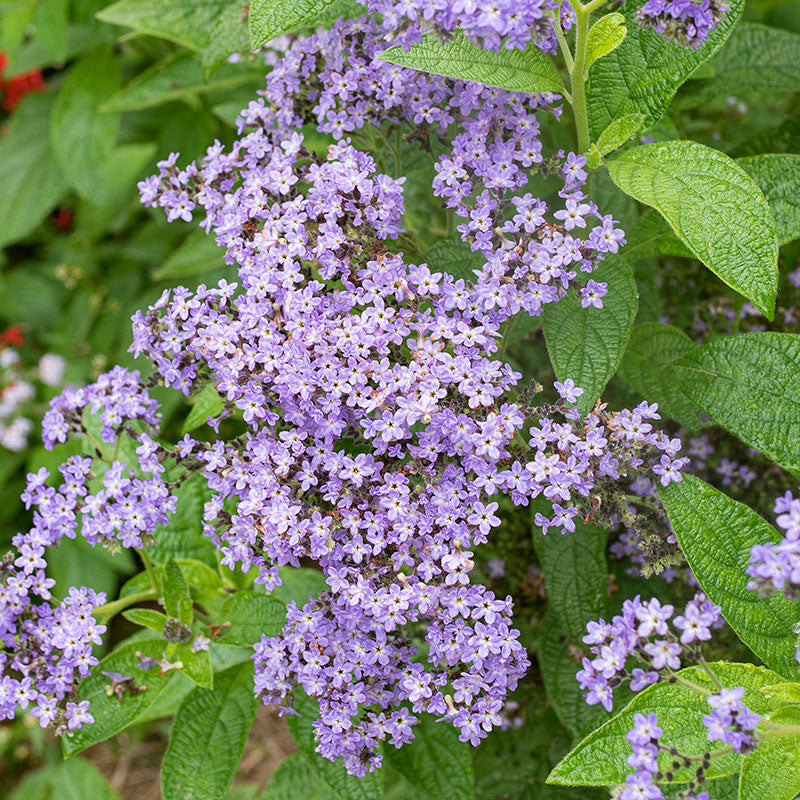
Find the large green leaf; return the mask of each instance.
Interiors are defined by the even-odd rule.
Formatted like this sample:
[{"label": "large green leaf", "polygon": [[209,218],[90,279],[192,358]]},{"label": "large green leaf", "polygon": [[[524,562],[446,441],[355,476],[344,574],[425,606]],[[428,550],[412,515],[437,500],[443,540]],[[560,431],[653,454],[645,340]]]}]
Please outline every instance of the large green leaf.
[{"label": "large green leaf", "polygon": [[648,322],[634,327],[619,369],[620,376],[646,400],[658,403],[660,413],[670,417],[689,430],[697,430],[705,425],[699,408],[682,393],[680,386],[680,376],[684,370],[675,363],[698,346],[683,331],[673,326],[656,322]]},{"label": "large green leaf", "polygon": [[119,87],[121,80],[119,60],[115,58],[110,48],[102,47],[86,55],[70,69],[52,109],[50,133],[51,146],[66,179],[82,196],[98,204],[106,202],[110,190],[107,174],[107,163],[115,145],[119,123],[118,114],[101,112],[99,108]]},{"label": "large green leaf", "polygon": [[695,142],[678,140],[636,147],[607,162],[611,177],[620,189],[641,202],[657,209],[692,253],[730,286],[752,301],[769,319],[773,318],[778,275],[777,266],[778,249],[774,221],[761,189],[743,168],[723,153]]},{"label": "large green leaf", "polygon": [[270,779],[266,788],[258,800],[337,800],[336,796],[328,786],[316,776],[309,764],[307,759],[302,753],[295,753],[282,761]]},{"label": "large green leaf", "polygon": [[714,72],[714,79],[725,89],[739,93],[751,90],[773,89],[789,91],[800,91],[800,34],[751,22],[743,22],[734,30],[725,46],[709,63]]},{"label": "large green leaf", "polygon": [[[702,716],[708,713],[707,696],[683,685],[660,682],[644,689],[619,713],[580,742],[550,773],[547,783],[574,786],[621,784],[632,770],[626,762],[632,751],[626,735],[633,727],[634,713],[656,713],[659,725],[663,730],[662,743],[688,755],[700,755],[708,750],[707,728],[702,724]],[[745,688],[744,702],[758,714],[768,713],[775,706],[758,690],[780,679],[775,673],[765,668],[747,664],[717,662],[710,665],[726,688],[741,686]],[[720,777],[738,772],[743,757],[733,753],[713,758],[706,774],[708,778]],[[712,692],[716,690],[705,672],[699,667],[690,667],[677,673]],[[666,771],[673,759],[667,752],[661,752],[659,758],[662,771]],[[690,776],[686,770],[675,772],[676,780],[687,780]]]},{"label": "large green leaf", "polygon": [[223,797],[239,763],[258,704],[253,688],[253,665],[248,661],[217,674],[213,690],[197,688],[189,694],[178,709],[167,749],[162,762],[161,781],[163,800],[217,800]]},{"label": "large green leaf", "polygon": [[739,800],[794,800],[800,793],[800,736],[783,736],[762,741],[755,751],[745,757],[741,767],[739,790]]},{"label": "large green leaf", "polygon": [[688,397],[715,421],[795,475],[800,475],[800,346],[800,335],[770,332],[752,332],[744,334],[716,339],[688,353],[679,363],[682,368],[681,387]]},{"label": "large green leaf", "polygon": [[475,270],[481,268],[485,263],[485,258],[478,252],[472,251],[469,245],[462,240],[457,233],[449,237],[439,240],[426,251],[424,258],[432,271],[446,272],[455,278],[470,282],[475,282],[476,278]]},{"label": "large green leaf", "polygon": [[15,791],[9,796],[7,800],[93,800],[120,800],[120,796],[108,783],[100,771],[88,760],[81,758],[72,758],[64,762],[53,766],[47,766],[28,774]]},{"label": "large green leaf", "polygon": [[637,218],[629,232],[626,228],[626,243],[621,254],[627,259],[632,260],[650,256],[669,255],[692,258],[693,254],[679,239],[662,216],[654,209],[648,209]]},{"label": "large green leaf", "polygon": [[563,92],[564,88],[551,57],[535,47],[528,47],[524,51],[502,49],[497,52],[489,51],[478,45],[462,34],[456,34],[451,40],[444,42],[431,35],[425,35],[421,41],[407,50],[395,45],[381,53],[380,58],[391,63],[451,78],[479,82],[484,84],[514,91],[533,93],[544,92]]},{"label": "large green leaf", "polygon": [[380,800],[382,794],[383,774],[381,770],[366,775],[362,778],[349,775],[341,762],[332,762],[315,752],[316,745],[312,723],[319,715],[318,702],[301,691],[296,691],[294,699],[294,707],[301,716],[287,716],[287,724],[294,740],[317,779],[331,791],[333,800]]},{"label": "large green leaf", "polygon": [[777,236],[780,245],[800,237],[800,154],[783,154],[771,153],[739,159],[738,163],[755,179],[763,191],[775,220]]},{"label": "large green leaf", "polygon": [[210,44],[212,33],[219,18],[229,6],[236,6],[241,14],[244,4],[239,0],[119,0],[98,13],[98,18],[104,22],[131,28],[139,33],[152,35],[168,39],[191,49],[202,50]]},{"label": "large green leaf", "polygon": [[[73,755],[100,741],[110,738],[137,720],[158,698],[160,694],[175,676],[174,671],[161,675],[156,667],[145,672],[138,667],[140,660],[138,651],[151,658],[161,659],[166,643],[161,636],[156,638],[140,639],[124,643],[107,656],[93,669],[92,674],[78,684],[77,701],[88,700],[95,722],[74,731],[73,735],[62,739],[63,748],[66,755]],[[111,682],[102,672],[115,672],[134,679],[135,686],[139,688],[146,686],[146,690],[132,695],[125,693],[121,701],[113,693],[110,697],[106,688]]]},{"label": "large green leaf", "polygon": [[573,293],[555,303],[547,304],[541,318],[547,347],[556,375],[562,381],[570,377],[585,391],[576,404],[582,414],[588,413],[617,369],[628,341],[638,307],[638,292],[631,268],[622,257],[610,256],[590,275],[590,279],[608,284],[602,310],[594,307],[582,308],[579,295]]},{"label": "large green leaf", "polygon": [[749,580],[746,571],[752,546],[769,541],[780,541],[780,534],[749,507],[732,499],[694,476],[686,475],[680,483],[673,483],[660,489],[661,498],[684,555],[705,594],[722,609],[723,616],[738,635],[764,663],[786,678],[797,678],[798,666],[795,656],[797,637],[793,627],[800,621],[800,600],[789,601],[780,593],[764,598],[746,587]]},{"label": "large green leaf", "polygon": [[[586,632],[586,623],[604,614],[608,585],[608,573],[605,554],[608,535],[606,530],[595,525],[585,524],[579,518],[575,518],[576,531],[572,533],[551,533],[543,536],[539,527],[533,526],[533,543],[543,571],[550,609],[558,624],[573,643],[580,643]],[[532,502],[532,514],[539,512],[549,516],[552,511],[550,502],[541,497]]]},{"label": "large green leaf", "polygon": [[3,190],[0,194],[0,247],[25,237],[35,229],[53,207],[58,204],[66,188],[66,183],[58,163],[55,159],[49,141],[49,115],[54,96],[52,92],[30,95],[21,103],[8,125],[7,133],[0,137],[0,162],[3,166]]},{"label": "large green leaf", "polygon": [[473,800],[475,793],[472,764],[471,745],[459,741],[458,733],[449,722],[438,722],[429,715],[424,715],[414,727],[415,740],[399,749],[386,748],[383,754],[387,763],[397,769],[420,797],[428,795],[455,800]]},{"label": "large green leaf", "polygon": [[587,88],[587,101],[591,135],[595,141],[614,121],[629,115],[640,115],[638,131],[646,130],[661,118],[679,87],[700,64],[711,56],[724,42],[736,24],[744,6],[743,0],[730,0],[727,13],[711,33],[707,42],[697,50],[685,49],[671,44],[653,30],[642,30],[631,18],[641,2],[630,6],[628,32],[623,42],[608,55],[598,60],[591,68]]},{"label": "large green leaf", "polygon": [[221,614],[222,619],[231,623],[223,632],[219,639],[219,643],[251,646],[260,641],[263,634],[274,636],[280,633],[285,623],[286,614],[284,604],[271,596],[247,590],[243,590],[229,596],[225,602]]},{"label": "large green leaf", "polygon": [[283,0],[279,3],[274,0],[253,0],[250,4],[249,19],[250,36],[253,48],[261,47],[273,39],[286,33],[307,22],[337,2],[337,0]]},{"label": "large green leaf", "polygon": [[[107,99],[102,106],[103,111],[123,111],[144,109],[175,100],[190,100],[197,95],[212,91],[229,91],[238,87],[250,85],[255,89],[263,82],[264,68],[253,68],[248,63],[229,64],[219,68],[211,80],[204,80],[201,57],[194,52],[177,51],[158,62],[141,73]],[[212,244],[215,238],[206,236]]]}]

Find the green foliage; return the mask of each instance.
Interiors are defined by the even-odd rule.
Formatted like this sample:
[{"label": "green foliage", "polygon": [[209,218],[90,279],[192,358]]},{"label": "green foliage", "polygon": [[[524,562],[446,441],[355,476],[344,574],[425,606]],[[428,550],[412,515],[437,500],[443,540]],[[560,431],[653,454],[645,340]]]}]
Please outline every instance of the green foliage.
[{"label": "green foliage", "polygon": [[[709,711],[705,696],[694,689],[681,684],[659,682],[644,689],[622,710],[576,745],[572,750],[553,770],[548,778],[548,783],[571,786],[621,784],[630,770],[626,762],[631,750],[625,735],[633,728],[633,714],[655,712],[664,734],[662,741],[667,747],[674,747],[688,755],[700,755],[708,750],[707,730],[700,720]],[[741,686],[745,688],[744,702],[758,714],[768,713],[775,706],[760,693],[760,689],[779,680],[775,672],[749,664],[719,662],[710,665],[725,687]],[[710,778],[721,777],[739,771],[743,757],[730,753],[714,758],[706,775]],[[705,672],[698,666],[679,671],[679,676],[696,684],[710,693],[714,688]],[[662,751],[658,757],[662,770],[666,771],[672,760],[668,753]],[[677,780],[686,780],[682,773],[679,769],[675,774]]]},{"label": "green foliage", "polygon": [[188,433],[207,423],[207,418],[219,416],[224,407],[224,402],[212,383],[208,383],[188,400],[192,407],[182,426],[182,433]]},{"label": "green foliage", "polygon": [[299,753],[295,753],[282,761],[270,779],[266,789],[258,800],[337,800],[337,796],[315,773],[309,764],[308,759]]},{"label": "green foliage", "polygon": [[258,703],[252,689],[253,667],[249,660],[218,674],[213,690],[197,688],[188,695],[177,711],[169,745],[162,761],[161,778],[163,800],[189,800],[200,797],[215,800],[223,797],[239,763]]},{"label": "green foliage", "polygon": [[7,799],[12,800],[79,800],[121,800],[120,795],[112,789],[98,769],[90,762],[82,758],[71,758],[63,763],[53,766],[45,767],[28,775]]},{"label": "green foliage", "polygon": [[252,591],[239,591],[229,596],[224,603],[221,614],[223,620],[232,624],[222,632],[219,639],[220,643],[251,646],[260,640],[262,635],[273,636],[279,633],[285,622],[285,605],[273,597]]},{"label": "green foliage", "polygon": [[723,154],[692,141],[674,141],[637,147],[618,156],[608,164],[611,177],[619,188],[639,201],[657,209],[692,253],[724,281],[753,302],[771,320],[773,316],[777,284],[777,245],[774,222],[760,187],[742,168]]},{"label": "green foliage", "polygon": [[752,546],[781,538],[776,530],[747,506],[737,502],[693,476],[685,476],[680,483],[672,483],[660,491],[661,498],[686,559],[702,589],[711,600],[722,608],[723,616],[738,635],[764,663],[786,678],[797,677],[795,624],[800,618],[800,600],[789,601],[780,593],[761,599],[756,592],[747,588],[748,578],[746,571]]},{"label": "green foliage", "polygon": [[738,163],[754,178],[763,191],[775,220],[778,243],[782,245],[800,237],[800,154],[780,154],[773,153],[739,159]]},{"label": "green foliage", "polygon": [[800,352],[800,336],[786,333],[752,332],[733,337],[721,338],[710,342],[684,356],[679,363],[684,370],[680,385],[685,394],[717,423],[794,474],[800,475],[800,424],[796,410],[800,402],[800,377],[796,367]]},{"label": "green foliage", "polygon": [[794,800],[800,790],[800,736],[782,736],[761,743],[755,751],[744,758],[741,769],[738,800],[759,800],[768,796],[772,800]]},{"label": "green foliage", "polygon": [[262,46],[273,39],[291,31],[307,22],[330,7],[336,4],[336,0],[290,0],[280,3],[276,3],[272,0],[253,0],[250,6],[249,19],[249,26],[252,45],[255,48]]},{"label": "green foliage", "polygon": [[625,37],[627,30],[624,16],[616,11],[603,16],[595,22],[589,30],[587,46],[586,65],[587,70],[599,58],[605,56],[621,44]]},{"label": "green foliage", "polygon": [[617,369],[628,342],[638,306],[638,293],[630,266],[619,256],[609,256],[591,276],[593,280],[608,283],[607,294],[603,299],[603,308],[581,308],[580,295],[574,294],[547,306],[542,316],[542,323],[549,354],[557,376],[562,381],[570,377],[585,391],[576,404],[581,413],[588,413]]},{"label": "green foliage", "polygon": [[431,73],[457,79],[475,81],[510,90],[533,93],[540,92],[563,92],[563,85],[551,58],[535,47],[529,47],[524,50],[501,50],[497,53],[486,50],[461,34],[456,34],[450,41],[442,42],[430,35],[424,36],[422,41],[405,51],[399,46],[392,47],[383,52],[380,57],[389,62]]}]

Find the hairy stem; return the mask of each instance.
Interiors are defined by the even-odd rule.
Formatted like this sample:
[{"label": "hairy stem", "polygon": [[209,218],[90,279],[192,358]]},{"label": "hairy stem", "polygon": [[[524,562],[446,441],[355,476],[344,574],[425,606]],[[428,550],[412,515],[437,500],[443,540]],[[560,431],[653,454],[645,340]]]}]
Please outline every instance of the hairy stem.
[{"label": "hairy stem", "polygon": [[141,592],[135,593],[100,606],[94,609],[93,614],[99,622],[104,624],[116,614],[132,605],[142,601],[156,599],[158,595],[152,588]]}]

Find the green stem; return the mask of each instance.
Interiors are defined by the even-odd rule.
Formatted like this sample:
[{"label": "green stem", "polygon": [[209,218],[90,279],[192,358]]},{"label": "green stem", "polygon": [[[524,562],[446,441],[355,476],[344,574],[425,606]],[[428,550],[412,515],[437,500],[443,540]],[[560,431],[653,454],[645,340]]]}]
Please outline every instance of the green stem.
[{"label": "green stem", "polygon": [[161,593],[161,587],[153,564],[149,556],[144,549],[137,548],[137,552],[141,558],[150,579],[151,591],[155,593],[158,597]]},{"label": "green stem", "polygon": [[94,609],[93,613],[97,618],[100,623],[104,623],[119,612],[136,603],[147,600],[155,599],[159,595],[152,589],[138,592],[105,604]]},{"label": "green stem", "polygon": [[705,696],[709,696],[715,693],[707,688],[693,682],[676,673],[669,669],[670,677],[674,678],[675,682],[693,690]]},{"label": "green stem", "polygon": [[718,691],[721,691],[724,687],[715,672],[714,672],[706,661],[702,654],[700,654],[698,662],[714,685]]},{"label": "green stem", "polygon": [[758,731],[758,737],[760,740],[784,736],[795,736],[800,735],[800,725],[778,725],[767,731]]},{"label": "green stem", "polygon": [[573,63],[569,70],[573,112],[577,134],[578,151],[583,154],[588,150],[590,143],[585,87],[586,77],[586,61],[590,10],[593,4],[585,6],[577,0],[572,0],[575,17],[575,50]]}]

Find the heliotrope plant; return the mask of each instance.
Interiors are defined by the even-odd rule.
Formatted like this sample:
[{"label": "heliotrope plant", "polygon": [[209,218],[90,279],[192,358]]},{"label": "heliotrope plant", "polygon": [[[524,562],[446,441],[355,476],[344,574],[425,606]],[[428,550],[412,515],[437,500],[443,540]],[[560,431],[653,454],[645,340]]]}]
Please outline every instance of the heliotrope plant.
[{"label": "heliotrope plant", "polygon": [[[794,397],[799,344],[792,334],[753,332],[696,343],[649,344],[648,336],[674,337],[664,322],[634,327],[638,293],[626,255],[653,239],[702,263],[771,321],[778,287],[778,244],[800,235],[795,206],[767,202],[797,190],[799,175],[736,160],[702,143],[664,136],[655,126],[682,83],[722,46],[741,15],[741,3],[647,1],[602,14],[603,0],[561,2],[368,0],[365,7],[288,1],[257,3],[214,26],[212,59],[236,49],[229,34],[249,16],[251,59],[268,64],[265,86],[236,117],[236,135],[192,162],[173,152],[138,186],[143,204],[172,222],[196,223],[215,241],[228,275],[214,285],[175,286],[133,315],[131,352],[139,367],[114,366],[88,385],[69,387],[53,399],[41,425],[44,445],[66,455],[58,467],[30,472],[22,498],[33,519],[0,566],[0,714],[9,719],[24,710],[63,737],[68,756],[141,720],[177,713],[161,776],[164,797],[224,797],[259,701],[281,709],[304,755],[282,766],[267,798],[309,779],[344,797],[381,797],[385,761],[408,791],[470,796],[473,776],[463,745],[478,746],[495,728],[526,727],[513,694],[533,668],[540,671],[555,714],[580,740],[550,773],[550,784],[607,787],[620,800],[725,797],[755,798],[769,779],[771,797],[792,800],[800,788],[800,775],[786,756],[800,741],[797,647],[800,502],[788,493],[775,506],[784,540],[755,512],[694,477],[710,456],[708,438],[693,434],[686,454],[676,423],[693,433],[713,421],[791,473],[800,475],[795,422],[758,395]],[[482,555],[527,506],[549,606],[535,638],[515,595],[501,589],[506,562]],[[47,570],[61,541],[80,536],[94,547],[135,552],[144,569],[113,598],[86,586],[57,588]],[[509,346],[517,325],[531,332],[541,324],[554,375],[538,377]],[[638,581],[617,614],[609,614],[608,535]],[[767,667],[703,655],[718,635],[733,641],[727,624]],[[692,591],[678,602],[642,597],[643,580],[657,575]],[[617,370],[639,395],[612,408],[600,396]],[[147,31],[157,23],[122,0],[104,14]],[[105,633],[121,617],[140,628],[101,659]],[[759,481],[754,469],[722,456],[721,483]],[[161,410],[170,393],[192,404],[179,432]],[[651,208],[627,231],[617,217],[623,195]],[[438,774],[435,749],[444,748],[455,767]],[[181,544],[188,525],[197,530],[190,548]]]}]

